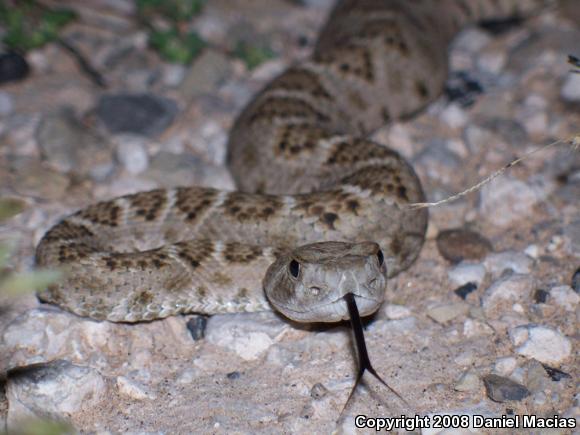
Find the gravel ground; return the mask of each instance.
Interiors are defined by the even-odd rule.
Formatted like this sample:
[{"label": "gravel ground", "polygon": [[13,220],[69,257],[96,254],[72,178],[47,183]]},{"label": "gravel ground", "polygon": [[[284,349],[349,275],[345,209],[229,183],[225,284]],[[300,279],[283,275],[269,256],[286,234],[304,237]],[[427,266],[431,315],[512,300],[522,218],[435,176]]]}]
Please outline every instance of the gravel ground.
[{"label": "gravel ground", "polygon": [[[389,282],[387,302],[367,325],[367,345],[376,370],[409,402],[407,406],[370,376],[356,392],[343,417],[338,419],[354,381],[356,366],[347,325],[331,327],[293,325],[272,313],[221,315],[206,319],[191,315],[134,325],[91,321],[39,303],[33,295],[0,300],[0,371],[9,373],[0,384],[0,425],[15,429],[32,416],[68,421],[81,433],[329,433],[337,428],[344,433],[356,433],[354,415],[377,417],[445,414],[498,416],[512,414],[580,418],[578,331],[580,315],[580,157],[561,145],[530,158],[478,192],[432,210],[427,242],[415,265]],[[0,198],[15,198],[24,210],[0,226],[0,240],[16,240],[10,267],[19,272],[32,268],[34,247],[47,229],[65,215],[94,201],[146,189],[192,184],[235,189],[224,163],[227,134],[236,114],[268,80],[292,62],[308,54],[332,1],[239,0],[234,11],[227,0],[210,0],[193,26],[212,44],[190,67],[167,64],[147,47],[146,34],[132,20],[133,1],[66,2],[82,17],[63,32],[107,79],[106,92],[94,85],[61,47],[53,43],[28,55],[33,72],[25,81],[0,85]],[[580,56],[580,15],[572,2],[507,30],[470,28],[458,36],[450,53],[451,75],[446,93],[415,119],[383,127],[374,137],[398,150],[414,164],[431,201],[442,199],[469,186],[516,157],[542,145],[580,133],[580,74],[572,74],[566,55]],[[252,70],[228,53],[240,38],[255,43],[268,43],[276,56]],[[571,433],[567,430],[535,430],[540,434]],[[426,434],[443,433],[435,428],[422,430]]]}]

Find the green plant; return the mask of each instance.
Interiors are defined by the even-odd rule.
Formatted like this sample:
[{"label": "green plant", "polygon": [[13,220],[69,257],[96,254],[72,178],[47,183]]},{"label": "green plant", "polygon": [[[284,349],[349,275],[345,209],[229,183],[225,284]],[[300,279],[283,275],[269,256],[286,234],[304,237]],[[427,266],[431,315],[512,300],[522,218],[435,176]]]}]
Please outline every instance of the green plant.
[{"label": "green plant", "polygon": [[170,62],[186,64],[191,62],[207,44],[196,31],[187,30],[188,21],[200,13],[206,0],[136,0],[137,12],[140,22],[149,28],[149,45],[159,53],[161,57]]},{"label": "green plant", "polygon": [[27,0],[13,1],[5,0],[0,3],[0,23],[5,29],[5,33],[3,37],[3,41],[8,47],[25,52],[41,46],[58,38],[58,35],[61,29],[75,18],[74,12],[68,9],[63,8],[53,9],[44,7],[34,0]]},{"label": "green plant", "polygon": [[275,54],[269,47],[265,46],[252,45],[248,43],[242,42],[238,42],[234,51],[234,55],[244,61],[248,69],[253,69],[265,61],[274,57]]}]

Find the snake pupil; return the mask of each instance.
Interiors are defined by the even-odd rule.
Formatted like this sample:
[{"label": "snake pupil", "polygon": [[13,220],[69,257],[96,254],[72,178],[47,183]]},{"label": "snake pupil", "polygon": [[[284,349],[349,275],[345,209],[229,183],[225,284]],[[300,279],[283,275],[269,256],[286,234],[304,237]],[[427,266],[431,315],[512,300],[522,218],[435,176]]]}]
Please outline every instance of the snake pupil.
[{"label": "snake pupil", "polygon": [[293,277],[297,278],[299,273],[300,268],[300,264],[295,260],[291,260],[289,267],[290,272]]},{"label": "snake pupil", "polygon": [[382,266],[384,262],[384,256],[382,252],[383,251],[379,249],[377,253],[377,257],[379,265],[380,266]]}]

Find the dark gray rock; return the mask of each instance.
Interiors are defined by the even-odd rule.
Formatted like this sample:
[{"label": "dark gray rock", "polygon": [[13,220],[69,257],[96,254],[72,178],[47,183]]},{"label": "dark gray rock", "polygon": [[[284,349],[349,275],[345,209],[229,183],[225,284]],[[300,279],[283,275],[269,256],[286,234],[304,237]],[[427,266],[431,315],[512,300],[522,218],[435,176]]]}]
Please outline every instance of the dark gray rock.
[{"label": "dark gray rock", "polygon": [[473,231],[462,229],[453,229],[440,232],[437,238],[437,247],[440,253],[444,258],[453,263],[458,263],[465,259],[479,259],[483,258],[492,250],[492,246],[490,242],[480,234]]},{"label": "dark gray rock", "polygon": [[488,397],[492,400],[496,402],[515,401],[519,401],[530,395],[529,390],[524,386],[508,378],[494,374],[490,374],[483,377],[482,379],[484,383]]},{"label": "dark gray rock", "polygon": [[173,100],[145,93],[120,93],[118,94],[102,96],[97,105],[95,112],[97,116],[105,125],[111,133],[130,133],[139,134],[150,137],[158,134],[165,130],[172,122],[178,110],[177,105]]},{"label": "dark gray rock", "polygon": [[0,84],[21,80],[28,76],[30,68],[25,58],[19,54],[11,51],[0,54]]}]

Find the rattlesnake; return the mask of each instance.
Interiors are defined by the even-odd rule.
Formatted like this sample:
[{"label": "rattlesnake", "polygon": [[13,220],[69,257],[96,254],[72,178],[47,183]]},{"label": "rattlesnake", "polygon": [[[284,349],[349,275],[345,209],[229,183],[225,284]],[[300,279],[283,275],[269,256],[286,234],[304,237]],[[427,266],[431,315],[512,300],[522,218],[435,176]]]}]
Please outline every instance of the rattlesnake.
[{"label": "rattlesnake", "polygon": [[45,234],[36,251],[38,265],[67,268],[66,279],[39,293],[39,298],[82,316],[125,322],[151,320],[181,313],[217,313],[276,309],[291,319],[302,321],[335,321],[349,317],[343,298],[348,291],[354,295],[363,315],[373,313],[383,301],[386,279],[409,267],[417,257],[424,241],[428,215],[425,209],[411,210],[408,204],[425,200],[421,185],[411,166],[397,152],[366,139],[368,134],[389,121],[412,116],[440,95],[447,73],[447,46],[459,29],[477,20],[529,14],[546,2],[538,0],[344,0],[335,7],[310,58],[292,66],[267,85],[242,112],[230,133],[228,162],[240,191],[228,192],[207,188],[188,187],[137,193],[92,205],[64,219]]}]

